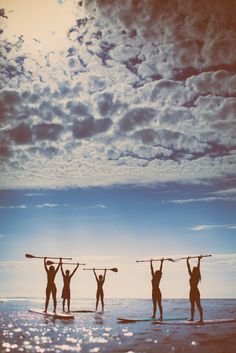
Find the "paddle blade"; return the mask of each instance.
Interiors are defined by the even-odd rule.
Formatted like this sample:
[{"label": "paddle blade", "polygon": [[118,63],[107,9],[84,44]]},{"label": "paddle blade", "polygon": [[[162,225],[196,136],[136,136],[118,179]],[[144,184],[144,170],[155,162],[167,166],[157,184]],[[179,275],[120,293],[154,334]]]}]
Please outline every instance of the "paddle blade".
[{"label": "paddle blade", "polygon": [[30,254],[25,254],[25,257],[28,258],[34,258],[34,256]]},{"label": "paddle blade", "polygon": [[116,268],[111,268],[110,270],[114,272],[118,272],[118,269]]},{"label": "paddle blade", "polygon": [[53,265],[55,263],[49,260],[45,263],[48,265]]},{"label": "paddle blade", "polygon": [[164,259],[172,262],[175,262],[175,260],[171,258],[166,258],[168,259]]}]

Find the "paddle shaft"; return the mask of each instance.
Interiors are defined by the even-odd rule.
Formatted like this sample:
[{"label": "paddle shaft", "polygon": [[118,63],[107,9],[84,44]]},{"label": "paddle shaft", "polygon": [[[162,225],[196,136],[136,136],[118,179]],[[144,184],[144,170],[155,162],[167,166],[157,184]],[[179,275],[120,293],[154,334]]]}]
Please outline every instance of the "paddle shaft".
[{"label": "paddle shaft", "polygon": [[159,259],[155,259],[143,260],[136,260],[137,263],[148,262],[155,261],[159,261],[164,260],[162,261],[167,260],[175,262],[174,261],[174,260],[170,258],[162,258],[164,259],[160,258]]},{"label": "paddle shaft", "polygon": [[[64,265],[87,265],[84,263],[75,263],[63,262],[60,264]],[[57,265],[60,263],[58,263],[51,261],[47,261],[47,265],[53,265],[53,264]]]},{"label": "paddle shaft", "polygon": [[57,259],[57,260],[61,258],[61,259],[68,260],[72,260],[72,258],[68,257],[56,257],[46,256],[44,257],[40,256],[36,256],[29,254],[25,254],[25,257],[30,258],[35,258],[44,259],[45,257],[48,258],[53,259]]},{"label": "paddle shaft", "polygon": [[99,269],[93,268],[95,269],[91,268],[83,268],[83,270],[87,270],[92,271],[90,270],[98,271],[102,271],[109,270],[113,271],[117,269],[110,268],[112,269],[105,269],[107,268],[103,269]]},{"label": "paddle shaft", "polygon": [[[192,256],[188,257],[184,257],[174,260],[177,261],[181,260],[190,259],[199,258],[200,256]],[[202,255],[201,254],[201,258],[206,257],[210,257],[213,255]]]}]

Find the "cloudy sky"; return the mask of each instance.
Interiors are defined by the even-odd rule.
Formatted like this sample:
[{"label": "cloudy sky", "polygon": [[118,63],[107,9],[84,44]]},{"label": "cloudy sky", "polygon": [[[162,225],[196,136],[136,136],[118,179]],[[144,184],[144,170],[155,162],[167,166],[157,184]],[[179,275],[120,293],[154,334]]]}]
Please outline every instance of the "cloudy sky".
[{"label": "cloudy sky", "polygon": [[[203,253],[215,254],[211,259],[203,260],[202,295],[206,297],[234,297],[236,288],[236,121],[235,117],[236,107],[236,3],[232,0],[165,0],[102,0],[77,1],[73,0],[0,0],[1,45],[0,130],[0,277],[3,284],[0,295],[41,295],[45,284],[40,262],[24,262],[24,253],[29,252],[41,255],[68,255],[92,265],[115,265],[120,268],[119,275],[112,274],[107,288],[108,296],[139,297],[150,296],[150,276],[148,266],[135,263],[135,259],[145,257],[191,255]],[[188,293],[188,278],[184,264],[166,264],[166,275],[163,281],[163,294],[169,297],[186,297]],[[77,296],[94,296],[88,273],[81,271],[80,291]],[[19,274],[28,284],[17,293]],[[173,289],[170,285],[178,273],[180,286]],[[42,279],[33,289],[30,280],[36,276]],[[131,277],[135,284],[131,289],[127,284]]]}]

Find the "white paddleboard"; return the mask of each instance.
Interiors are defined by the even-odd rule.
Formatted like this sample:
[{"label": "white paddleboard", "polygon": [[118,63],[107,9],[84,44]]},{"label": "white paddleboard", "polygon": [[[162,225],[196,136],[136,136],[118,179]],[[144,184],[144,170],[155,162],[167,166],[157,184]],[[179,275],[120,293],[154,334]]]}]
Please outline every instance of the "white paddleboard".
[{"label": "white paddleboard", "polygon": [[45,317],[52,317],[56,319],[74,319],[74,316],[70,314],[62,313],[56,313],[49,311],[45,313],[43,310],[39,309],[29,309],[29,312],[32,313],[42,315]]},{"label": "white paddleboard", "polygon": [[[138,318],[118,318],[116,319],[120,322],[118,323],[127,323],[144,322],[148,322],[148,321],[152,322],[156,322],[160,323],[163,322],[159,320],[154,318],[148,317],[142,317]],[[178,320],[183,321],[188,319],[186,318],[167,318],[162,321],[168,321],[168,322],[172,321],[176,321]]]},{"label": "white paddleboard", "polygon": [[70,312],[75,313],[94,313],[97,311],[91,310],[82,309],[80,310],[73,310]]},{"label": "white paddleboard", "polygon": [[164,321],[166,320],[160,321],[153,321],[154,324],[159,324],[176,325],[197,325],[214,324],[231,323],[235,322],[236,324],[236,319],[230,318],[227,318],[223,319],[218,319],[204,320],[203,322],[195,321],[184,320],[173,322],[175,321]]}]

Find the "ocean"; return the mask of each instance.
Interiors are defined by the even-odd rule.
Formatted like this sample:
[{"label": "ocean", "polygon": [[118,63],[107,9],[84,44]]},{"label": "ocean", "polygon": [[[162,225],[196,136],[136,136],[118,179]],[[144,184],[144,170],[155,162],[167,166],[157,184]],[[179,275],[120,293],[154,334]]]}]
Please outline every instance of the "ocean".
[{"label": "ocean", "polygon": [[[88,352],[93,353],[101,352],[110,353],[152,353],[156,352],[165,353],[184,353],[232,353],[236,351],[236,323],[223,323],[203,325],[157,325],[149,322],[121,324],[117,322],[116,317],[150,317],[152,313],[152,302],[148,299],[105,299],[105,313],[92,313],[74,314],[76,319],[64,321],[58,319],[48,318],[27,312],[31,308],[44,308],[44,298],[0,298],[0,353],[6,353],[10,352],[17,353],[21,352],[34,353]],[[204,312],[204,319],[236,318],[236,299],[201,299]],[[185,299],[167,299],[163,301],[164,317],[189,317],[189,301]],[[95,301],[91,299],[77,299],[72,301],[71,306],[72,310],[85,309],[94,309]],[[62,308],[58,306],[58,313]]]}]

